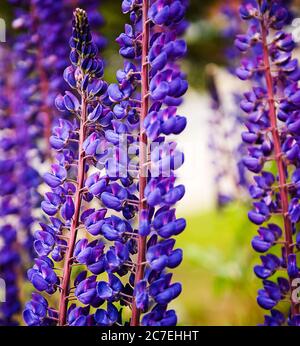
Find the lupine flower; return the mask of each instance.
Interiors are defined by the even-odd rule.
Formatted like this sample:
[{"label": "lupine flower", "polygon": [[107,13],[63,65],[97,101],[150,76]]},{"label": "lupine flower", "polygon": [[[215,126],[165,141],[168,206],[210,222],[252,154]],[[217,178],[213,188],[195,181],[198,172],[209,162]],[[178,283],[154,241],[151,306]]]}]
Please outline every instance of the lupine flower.
[{"label": "lupine flower", "polygon": [[[70,246],[62,232],[62,227],[70,227],[70,232],[77,232],[77,226],[74,226],[74,219],[77,218],[76,224],[79,225],[79,209],[82,201],[78,202],[78,198],[84,198],[72,183],[65,182],[69,177],[77,173],[78,180],[80,175],[78,166],[77,172],[73,169],[74,165],[73,161],[77,153],[82,161],[79,165],[83,175],[84,173],[86,162],[91,161],[81,157],[83,148],[88,156],[97,152],[89,150],[87,139],[97,133],[94,128],[99,116],[105,117],[104,110],[99,112],[99,104],[93,108],[94,97],[98,97],[107,90],[105,83],[96,78],[101,77],[103,69],[102,61],[95,57],[97,50],[96,46],[92,43],[85,13],[81,10],[77,10],[74,22],[73,37],[71,41],[71,56],[72,66],[68,67],[64,77],[68,81],[76,79],[76,85],[70,83],[78,92],[85,104],[84,109],[78,104],[78,97],[68,91],[63,98],[59,96],[56,102],[59,110],[73,112],[74,116],[81,111],[87,119],[87,110],[92,114],[98,112],[98,117],[88,117],[91,122],[86,126],[83,121],[79,124],[61,120],[59,129],[54,128],[54,135],[51,140],[53,147],[61,153],[58,157],[59,164],[52,165],[52,173],[45,174],[45,182],[52,188],[52,192],[48,192],[45,199],[42,203],[42,208],[47,215],[53,216],[60,212],[65,224],[55,218],[51,218],[52,226],[42,225],[42,231],[37,231],[35,235],[35,246],[37,253],[41,256],[33,268],[28,271],[28,277],[39,291],[46,291],[51,294],[55,292],[60,283],[56,274],[53,270],[53,262],[43,256],[51,254],[52,259],[59,262],[70,254],[65,250]],[[99,259],[103,253],[103,244],[90,243],[88,247],[89,253],[83,254],[79,247],[79,242],[75,247],[75,239],[73,241],[74,254],[78,263],[84,263],[91,272],[98,274],[102,271]],[[96,292],[89,289],[89,282],[95,284],[95,277],[91,276],[84,281],[77,280],[75,294],[80,302],[97,306],[101,305],[101,299],[96,295],[93,300],[90,292]],[[73,325],[83,325],[83,318],[73,320],[68,314],[82,311],[74,309],[72,305],[68,313],[64,302],[69,298],[65,298],[70,273],[66,272],[65,280],[62,284],[66,289],[61,292],[61,304],[59,308],[59,324],[62,320]],[[90,132],[91,136],[86,138],[82,136],[77,139],[76,133],[78,126],[80,131]],[[82,221],[88,219],[95,210],[86,210],[81,217]],[[89,56],[84,56],[83,47],[90,48]],[[78,150],[71,141],[80,142]],[[88,187],[93,176],[85,181]],[[76,197],[76,210],[73,199],[76,194],[81,197]],[[26,321],[28,311],[24,316],[26,322],[32,325],[32,321]],[[79,180],[83,190],[85,180]],[[44,319],[46,324],[50,316],[45,315]],[[98,214],[103,219],[105,212]],[[39,324],[44,324],[43,319],[39,319]],[[67,259],[68,265],[66,271],[71,270]],[[75,152],[70,158],[70,150]],[[69,72],[73,71],[73,77]],[[80,126],[85,126],[84,130]],[[91,190],[95,193],[95,189]]]},{"label": "lupine flower", "polygon": [[[179,249],[173,250],[175,241],[169,239],[185,229],[185,220],[176,218],[175,211],[172,206],[183,197],[185,191],[182,185],[175,185],[175,170],[180,167],[183,161],[183,156],[174,143],[165,141],[164,136],[181,133],[186,125],[186,119],[177,113],[177,106],[182,102],[181,98],[187,89],[187,82],[176,61],[186,53],[186,45],[184,40],[178,39],[176,35],[182,33],[185,9],[187,5],[187,1],[148,1],[134,0],[122,2],[123,13],[130,13],[131,22],[125,26],[125,32],[118,37],[117,41],[120,45],[120,54],[126,59],[123,70],[118,71],[117,76],[118,84],[111,84],[108,89],[109,100],[114,104],[113,108],[114,116],[125,120],[125,130],[127,146],[139,147],[138,199],[124,193],[113,199],[110,194],[110,207],[114,209],[122,207],[124,217],[138,216],[137,264],[133,264],[137,271],[131,280],[134,286],[132,305],[131,325],[171,325],[176,324],[177,319],[174,311],[166,311],[166,305],[180,294],[181,287],[179,283],[172,284],[170,279],[164,280],[166,268],[173,268],[180,264],[183,252]],[[154,294],[152,288],[153,280],[165,282],[161,287],[163,294]],[[151,152],[151,173],[153,177],[149,175],[145,153],[147,142]],[[130,131],[137,128],[139,132],[139,142],[135,144]],[[124,213],[124,206],[127,200],[133,211],[129,215]],[[115,135],[119,134],[119,143],[125,135],[114,127]],[[105,204],[109,195],[103,194]],[[144,318],[140,318],[141,313],[145,313]],[[169,177],[166,178],[165,172],[169,172]],[[157,238],[157,234],[166,239]],[[139,115],[139,123],[135,113]],[[132,166],[134,172],[136,167]],[[128,190],[127,185],[123,186]]]},{"label": "lupine flower", "polygon": [[[257,59],[245,58],[242,63],[242,68],[237,71],[237,75],[242,79],[250,79],[253,84],[253,89],[245,94],[245,101],[241,104],[242,108],[247,114],[246,126],[248,131],[243,134],[243,140],[248,146],[249,156],[245,157],[244,164],[250,171],[255,173],[254,182],[250,189],[251,196],[255,201],[252,209],[249,213],[249,218],[255,225],[262,225],[251,243],[255,251],[266,254],[261,257],[261,264],[254,267],[254,271],[257,276],[262,279],[264,288],[259,290],[257,301],[262,308],[271,311],[271,315],[265,316],[264,325],[281,325],[285,324],[296,325],[299,318],[299,309],[291,294],[293,279],[299,277],[299,271],[296,258],[294,241],[296,230],[295,225],[298,220],[298,203],[297,178],[299,165],[297,117],[298,89],[297,83],[300,77],[297,61],[292,58],[292,52],[295,46],[290,34],[284,32],[283,28],[289,19],[289,13],[282,1],[253,1],[248,5],[242,5],[240,12],[242,18],[249,21],[251,30],[244,36],[237,37],[237,47],[243,51],[248,49],[258,51]],[[281,302],[287,298],[289,310],[288,316],[274,308]],[[282,251],[280,256],[268,252],[282,242]],[[283,226],[276,224],[275,214],[281,215]],[[271,279],[279,270],[283,270],[287,274],[277,275],[276,282]],[[241,44],[241,40],[248,43],[249,47]]]},{"label": "lupine flower", "polygon": [[[65,69],[64,78],[72,88],[73,92],[66,91],[64,96],[57,96],[56,105],[61,112],[68,112],[74,121],[60,120],[58,126],[54,127],[53,134],[50,141],[54,149],[58,151],[57,163],[53,164],[51,173],[46,173],[44,177],[45,181],[51,188],[51,192],[47,192],[41,206],[43,210],[50,217],[51,225],[41,224],[42,230],[35,233],[35,248],[40,257],[35,260],[35,265],[28,272],[28,277],[37,291],[45,291],[49,294],[53,294],[59,289],[60,297],[58,310],[52,309],[55,313],[57,324],[62,325],[77,325],[90,324],[93,319],[88,314],[88,309],[78,308],[74,305],[68,306],[69,298],[72,293],[80,303],[99,307],[104,301],[97,295],[96,288],[97,283],[95,274],[88,277],[86,272],[74,281],[75,292],[70,292],[71,271],[73,265],[84,264],[90,272],[98,274],[104,271],[104,265],[101,261],[104,255],[104,243],[98,240],[88,243],[88,239],[82,239],[77,242],[77,235],[81,222],[85,224],[89,231],[98,218],[104,219],[106,211],[95,212],[95,209],[84,209],[84,201],[90,201],[94,196],[87,191],[93,184],[93,176],[87,177],[89,165],[93,165],[97,163],[98,152],[96,147],[99,142],[91,139],[104,137],[102,131],[98,130],[96,121],[100,117],[105,118],[106,107],[102,102],[107,88],[106,83],[101,80],[103,72],[103,62],[97,56],[98,51],[97,46],[93,43],[86,14],[83,10],[77,9],[74,14],[72,37],[70,41],[71,52],[70,57],[71,65]],[[31,320],[32,311],[28,312],[31,308],[30,304],[24,312],[25,323],[32,325],[36,323]],[[54,320],[47,310],[43,316],[39,316],[38,325],[48,324],[49,318]],[[60,279],[53,261],[58,262],[64,261],[64,265]],[[91,191],[94,193],[102,191],[94,187]],[[98,116],[88,116],[97,112]],[[92,144],[94,149],[90,149]]]},{"label": "lupine flower", "polygon": [[25,305],[25,309],[23,313],[24,319],[29,326],[38,326],[47,325],[49,326],[54,325],[57,318],[57,313],[53,309],[49,308],[47,300],[44,297],[37,293],[32,293],[32,299]]}]

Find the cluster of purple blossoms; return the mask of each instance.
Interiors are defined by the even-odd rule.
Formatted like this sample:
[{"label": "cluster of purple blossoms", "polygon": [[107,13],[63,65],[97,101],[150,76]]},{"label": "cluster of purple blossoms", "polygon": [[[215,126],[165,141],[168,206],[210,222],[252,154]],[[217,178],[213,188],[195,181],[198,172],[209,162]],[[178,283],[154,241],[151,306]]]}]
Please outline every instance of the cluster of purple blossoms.
[{"label": "cluster of purple blossoms", "polygon": [[175,249],[175,241],[172,237],[185,229],[185,219],[176,218],[174,204],[184,196],[184,187],[176,184],[175,170],[183,163],[183,155],[177,148],[175,142],[166,140],[165,135],[182,133],[186,125],[186,119],[178,114],[176,110],[187,87],[187,82],[176,61],[186,53],[186,43],[176,37],[186,28],[184,17],[187,1],[125,1],[121,4],[123,13],[130,13],[130,22],[117,40],[120,45],[120,54],[126,59],[123,69],[117,72],[117,84],[107,85],[101,78],[103,74],[103,62],[97,58],[97,49],[92,39],[85,11],[77,9],[74,14],[70,59],[72,64],[64,70],[64,78],[73,90],[57,97],[56,106],[60,111],[69,113],[69,119],[61,119],[55,128],[49,142],[58,153],[51,172],[44,176],[45,181],[51,188],[41,205],[50,222],[41,223],[41,229],[36,232],[34,246],[39,256],[28,273],[29,279],[38,291],[50,294],[59,293],[59,308],[50,308],[45,298],[35,292],[23,313],[27,325],[107,325],[124,324],[122,310],[131,310],[130,325],[174,325],[177,321],[175,310],[168,310],[168,303],[181,293],[180,283],[172,283],[172,275],[166,269],[177,267],[182,260],[182,249]]},{"label": "cluster of purple blossoms", "polygon": [[[298,191],[300,153],[299,144],[299,117],[300,91],[298,84],[300,73],[297,60],[291,56],[295,45],[291,35],[282,30],[289,16],[289,12],[281,1],[267,1],[252,1],[242,6],[240,10],[241,18],[249,22],[249,29],[246,35],[237,35],[236,45],[242,52],[253,51],[261,52],[254,59],[245,57],[242,61],[242,66],[235,71],[241,80],[251,80],[253,84],[252,91],[246,92],[240,106],[247,114],[246,124],[247,131],[243,132],[242,139],[248,146],[248,156],[244,158],[244,165],[254,174],[254,182],[249,189],[251,197],[255,200],[253,208],[249,213],[249,218],[254,224],[259,225],[258,235],[253,238],[252,245],[255,251],[262,253],[261,264],[255,266],[254,271],[257,277],[263,280],[263,288],[258,291],[257,303],[264,309],[270,310],[270,315],[265,316],[265,325],[299,325],[300,318],[298,298],[293,295],[294,280],[300,277],[296,254],[299,247],[299,236],[296,226],[300,219],[299,190]],[[278,308],[279,303],[288,301],[288,314],[286,308],[281,311]],[[282,253],[278,255],[279,245]]]}]

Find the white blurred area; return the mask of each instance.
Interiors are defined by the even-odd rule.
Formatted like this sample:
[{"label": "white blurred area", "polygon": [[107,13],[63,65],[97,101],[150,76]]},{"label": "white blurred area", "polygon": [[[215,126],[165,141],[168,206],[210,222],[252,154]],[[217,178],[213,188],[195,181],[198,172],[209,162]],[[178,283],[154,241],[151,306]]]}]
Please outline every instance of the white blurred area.
[{"label": "white blurred area", "polygon": [[185,131],[176,138],[180,148],[184,151],[185,157],[184,165],[179,172],[179,182],[184,184],[186,188],[186,193],[183,201],[178,204],[178,212],[186,214],[195,212],[212,207],[214,203],[214,189],[213,168],[211,164],[211,158],[208,152],[208,121],[210,114],[210,104],[209,95],[202,94],[192,89],[186,94],[184,103],[179,110],[179,114],[187,117],[188,122]]},{"label": "white blurred area", "polygon": [[[209,126],[209,120],[212,115],[210,96],[204,92],[200,92],[190,88],[185,96],[185,100],[178,113],[187,117],[188,122],[186,130],[176,138],[180,148],[185,152],[185,162],[183,167],[178,171],[179,175],[179,182],[185,185],[186,189],[184,200],[179,203],[177,208],[180,214],[186,215],[211,209],[215,204],[216,189],[214,179],[214,172],[211,153],[208,147],[209,135],[210,131]],[[230,112],[237,109],[238,105],[232,103],[232,93],[237,91],[244,92],[247,83],[243,84],[223,69],[216,67],[216,80],[219,92],[225,112]]]}]

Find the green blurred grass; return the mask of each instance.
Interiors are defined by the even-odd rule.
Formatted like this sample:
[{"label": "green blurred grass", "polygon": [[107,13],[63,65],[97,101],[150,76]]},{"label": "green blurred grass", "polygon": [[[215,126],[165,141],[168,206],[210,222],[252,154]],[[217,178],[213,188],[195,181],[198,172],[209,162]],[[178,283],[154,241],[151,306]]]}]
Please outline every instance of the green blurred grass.
[{"label": "green blurred grass", "polygon": [[184,260],[181,266],[175,271],[175,279],[183,283],[183,292],[173,305],[178,312],[180,325],[256,325],[263,321],[263,313],[256,305],[256,292],[260,281],[253,274],[253,264],[258,262],[258,257],[251,248],[251,239],[257,230],[247,219],[248,206],[239,203],[230,206],[221,211],[211,211],[187,217],[188,226],[184,233],[178,237],[178,245],[184,249]]}]

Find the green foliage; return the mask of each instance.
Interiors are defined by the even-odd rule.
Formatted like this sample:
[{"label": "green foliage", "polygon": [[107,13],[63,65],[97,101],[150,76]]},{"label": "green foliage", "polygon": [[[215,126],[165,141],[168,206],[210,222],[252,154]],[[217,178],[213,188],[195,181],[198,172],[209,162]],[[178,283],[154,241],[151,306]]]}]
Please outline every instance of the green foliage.
[{"label": "green foliage", "polygon": [[187,19],[193,21],[194,21],[200,18],[200,17],[204,17],[211,6],[215,5],[218,1],[216,0],[200,0],[202,1],[196,0],[190,0],[190,3],[187,15]]},{"label": "green foliage", "polygon": [[184,249],[184,263],[176,270],[175,278],[183,283],[184,292],[175,303],[179,314],[180,323],[184,325],[255,325],[264,319],[256,303],[256,292],[260,281],[253,275],[253,264],[258,262],[258,257],[250,246],[251,240],[257,229],[247,219],[247,212],[249,206],[238,204],[234,204],[221,211],[211,211],[192,216],[187,218],[188,226],[186,230],[178,239],[177,245]]},{"label": "green foliage", "polygon": [[117,69],[122,67],[123,60],[118,53],[119,49],[119,45],[115,41],[119,34],[123,32],[125,23],[127,18],[120,12],[121,1],[102,0],[101,3],[100,10],[102,15],[105,19],[105,24],[101,30],[101,34],[105,37],[107,41],[107,45],[103,54],[105,61],[106,61],[105,78],[108,82],[116,82],[116,77],[115,73]]},{"label": "green foliage", "polygon": [[190,27],[187,35],[188,49],[188,54],[186,60],[186,70],[188,74],[189,83],[195,88],[200,89],[205,87],[204,74],[205,66],[210,63],[215,63],[220,65],[224,65],[224,50],[228,42],[224,41],[220,31],[222,25],[217,25],[213,21],[214,15],[210,16],[209,12],[219,1],[214,0],[206,1],[190,0],[190,4],[187,15],[187,19],[190,23]]}]

